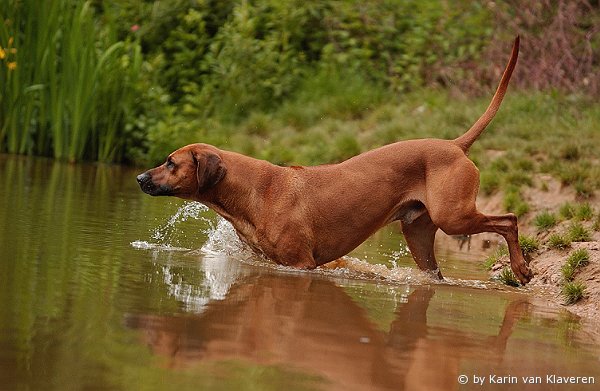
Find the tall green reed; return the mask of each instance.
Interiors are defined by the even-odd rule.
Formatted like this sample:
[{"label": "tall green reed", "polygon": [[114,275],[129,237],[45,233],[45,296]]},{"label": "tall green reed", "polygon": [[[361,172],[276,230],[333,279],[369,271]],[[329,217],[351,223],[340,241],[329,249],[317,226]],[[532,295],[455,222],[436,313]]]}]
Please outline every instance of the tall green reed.
[{"label": "tall green reed", "polygon": [[113,161],[121,158],[125,123],[135,96],[135,87],[141,66],[141,51],[139,43],[134,39],[119,40],[112,30],[116,27],[107,22],[101,23],[90,3],[71,0],[38,1],[34,0],[9,0],[0,4],[0,45],[9,55],[0,60],[0,151],[12,153],[34,153],[74,161],[84,159]]}]

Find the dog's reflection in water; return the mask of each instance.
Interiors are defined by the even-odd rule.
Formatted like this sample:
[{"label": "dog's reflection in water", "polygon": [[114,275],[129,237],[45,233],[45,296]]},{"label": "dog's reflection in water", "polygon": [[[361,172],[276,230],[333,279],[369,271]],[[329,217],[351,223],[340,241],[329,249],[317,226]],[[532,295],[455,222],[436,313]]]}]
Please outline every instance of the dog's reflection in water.
[{"label": "dog's reflection in water", "polygon": [[348,295],[345,290],[331,281],[316,275],[268,275],[245,276],[232,285],[224,300],[212,301],[201,314],[174,316],[144,315],[127,315],[127,327],[139,330],[142,339],[155,354],[162,356],[169,367],[180,368],[197,364],[202,360],[219,361],[235,359],[266,365],[287,366],[321,376],[342,389],[384,389],[388,388],[417,390],[454,389],[458,387],[457,379],[461,358],[491,361],[500,361],[515,322],[530,308],[527,301],[512,301],[507,307],[497,337],[438,326],[428,326],[427,311],[435,290],[430,287],[415,287],[405,303],[399,304],[389,330],[383,332],[369,318],[365,310]]}]

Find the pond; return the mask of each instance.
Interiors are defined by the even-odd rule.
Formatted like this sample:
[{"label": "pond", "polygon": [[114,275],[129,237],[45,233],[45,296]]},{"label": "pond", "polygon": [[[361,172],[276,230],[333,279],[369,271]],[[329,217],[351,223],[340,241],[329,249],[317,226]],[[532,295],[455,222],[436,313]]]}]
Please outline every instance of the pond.
[{"label": "pond", "polygon": [[[153,198],[141,193],[134,178],[140,170],[125,167],[84,164],[71,165],[50,160],[3,155],[0,164],[0,389],[65,390],[87,389],[146,390],[282,390],[398,390],[481,389],[480,382],[492,389],[597,389],[600,379],[600,344],[595,330],[560,308],[536,299],[525,288],[509,289],[490,281],[480,262],[485,256],[479,248],[467,252],[463,242],[447,240],[437,249],[446,283],[437,283],[416,269],[394,225],[381,231],[352,253],[344,268],[300,272],[274,265],[253,255],[241,246],[230,227],[201,205],[168,198]],[[557,384],[568,380],[595,384]]]}]

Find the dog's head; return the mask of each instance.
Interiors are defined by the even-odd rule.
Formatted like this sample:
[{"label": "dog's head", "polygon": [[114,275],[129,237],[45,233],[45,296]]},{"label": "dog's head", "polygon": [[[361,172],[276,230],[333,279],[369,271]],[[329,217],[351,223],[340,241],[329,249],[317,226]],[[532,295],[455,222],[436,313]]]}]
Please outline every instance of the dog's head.
[{"label": "dog's head", "polygon": [[176,196],[181,198],[192,199],[197,197],[214,186],[222,180],[227,171],[218,149],[212,146],[204,144],[192,144],[181,148],[170,154],[164,164],[149,170],[137,176],[137,180],[142,190],[146,193],[153,196]]}]

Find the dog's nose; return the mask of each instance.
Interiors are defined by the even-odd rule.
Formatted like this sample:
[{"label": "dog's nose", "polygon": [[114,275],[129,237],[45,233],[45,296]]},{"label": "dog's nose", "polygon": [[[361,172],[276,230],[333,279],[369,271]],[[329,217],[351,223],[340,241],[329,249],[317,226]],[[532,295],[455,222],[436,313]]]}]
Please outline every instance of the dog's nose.
[{"label": "dog's nose", "polygon": [[150,175],[147,173],[142,173],[136,177],[138,183],[141,185],[148,181],[150,179]]}]

